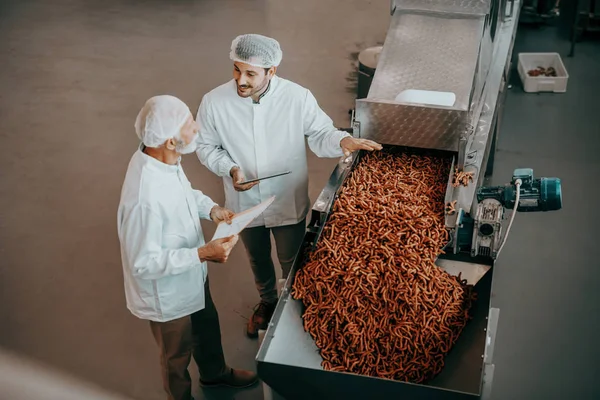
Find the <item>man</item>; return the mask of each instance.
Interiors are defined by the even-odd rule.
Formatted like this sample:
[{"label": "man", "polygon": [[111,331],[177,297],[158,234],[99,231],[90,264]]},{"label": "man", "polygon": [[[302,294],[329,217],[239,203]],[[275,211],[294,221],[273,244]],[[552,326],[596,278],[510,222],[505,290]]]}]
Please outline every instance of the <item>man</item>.
[{"label": "man", "polygon": [[200,372],[200,383],[205,386],[223,385],[238,388],[250,386],[258,381],[256,375],[249,371],[235,370],[228,367],[224,360],[218,315],[211,297],[207,272],[207,261],[225,263],[238,238],[234,236],[205,243],[199,218],[211,219],[216,223],[231,220],[232,212],[219,206],[201,192],[192,189],[180,163],[180,156],[195,151],[198,128],[187,106],[180,100],[171,96],[157,96],[148,100],[138,115],[135,125],[136,132],[142,143],[131,159],[123,185],[118,213],[118,234],[120,241],[127,306],[135,316],[150,321],[151,330],[160,350],[163,384],[169,400],[191,400],[191,380],[187,369],[193,355]]},{"label": "man", "polygon": [[[234,79],[213,90],[203,97],[197,117],[201,127],[197,155],[201,163],[224,179],[226,206],[236,213],[256,205],[275,195],[275,202],[242,233],[241,237],[247,251],[261,299],[247,325],[247,336],[257,338],[259,329],[265,329],[273,313],[277,300],[276,278],[271,253],[270,234],[274,236],[283,279],[289,274],[306,229],[305,219],[310,207],[308,192],[308,171],[306,158],[305,135],[312,151],[319,157],[341,157],[360,149],[369,150],[381,149],[380,144],[367,140],[356,139],[334,127],[332,121],[321,109],[310,91],[294,83],[276,76],[277,68],[283,56],[278,41],[261,35],[250,34],[237,37],[232,43],[230,57],[234,64]],[[245,185],[246,180],[275,174],[291,170],[291,174]]]}]

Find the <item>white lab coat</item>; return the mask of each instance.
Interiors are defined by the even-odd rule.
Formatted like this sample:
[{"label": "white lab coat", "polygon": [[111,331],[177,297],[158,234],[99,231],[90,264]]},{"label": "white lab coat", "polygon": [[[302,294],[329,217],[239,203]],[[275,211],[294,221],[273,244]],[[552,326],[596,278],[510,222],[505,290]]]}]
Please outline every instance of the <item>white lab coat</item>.
[{"label": "white lab coat", "polygon": [[201,192],[192,188],[179,162],[175,165],[165,164],[143,153],[140,147],[131,159],[123,185],[118,212],[118,234],[121,245],[121,251],[127,307],[136,317],[159,322],[165,322],[191,314],[204,308],[204,285],[207,275],[206,263],[200,261],[197,249],[205,244],[199,218],[209,219],[211,210],[216,204]]},{"label": "white lab coat", "polygon": [[[198,110],[197,120],[200,126],[199,144],[197,154],[201,163],[214,173],[224,178],[226,207],[237,213],[275,196],[276,200],[262,215],[251,223],[249,227],[260,226],[273,227],[296,224],[306,216],[310,208],[308,189],[308,173],[305,142],[306,135],[311,150],[319,157],[342,157],[343,152],[340,146],[341,139],[351,135],[335,128],[332,121],[321,109],[310,91],[290,81],[274,76],[271,81],[271,85],[259,104],[255,104],[251,98],[242,98],[237,94],[235,81],[231,80],[205,95]],[[291,174],[262,181],[247,192],[236,192],[228,172],[235,166],[240,167],[247,179],[257,178],[290,170]]]}]

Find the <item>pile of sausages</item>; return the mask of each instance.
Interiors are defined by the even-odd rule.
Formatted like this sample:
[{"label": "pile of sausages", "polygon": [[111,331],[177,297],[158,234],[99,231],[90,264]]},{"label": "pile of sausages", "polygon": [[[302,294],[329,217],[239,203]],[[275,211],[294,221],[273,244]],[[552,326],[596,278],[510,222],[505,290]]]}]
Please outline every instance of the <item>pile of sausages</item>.
[{"label": "pile of sausages", "polygon": [[476,297],[472,286],[436,266],[434,262],[449,239],[444,224],[444,194],[450,169],[450,160],[417,154],[376,152],[365,155],[346,180],[315,249],[307,253],[305,264],[296,274],[292,292],[292,297],[302,300],[305,310],[303,314],[304,328],[314,339],[323,359],[322,368],[332,371],[341,371],[422,384],[442,371],[445,356],[453,346],[470,317],[469,311]]},{"label": "pile of sausages", "polygon": [[540,66],[535,69],[529,70],[528,73],[529,76],[536,77],[542,76],[547,77],[554,77],[558,76],[556,70],[552,67],[547,68],[541,67]]},{"label": "pile of sausages", "polygon": [[456,200],[446,203],[445,211],[447,215],[452,215],[456,214],[456,206],[457,200]]},{"label": "pile of sausages", "polygon": [[460,170],[456,167],[453,177],[453,182],[452,184],[454,188],[461,186],[468,186],[469,183],[474,181],[473,180],[474,172],[467,172]]}]

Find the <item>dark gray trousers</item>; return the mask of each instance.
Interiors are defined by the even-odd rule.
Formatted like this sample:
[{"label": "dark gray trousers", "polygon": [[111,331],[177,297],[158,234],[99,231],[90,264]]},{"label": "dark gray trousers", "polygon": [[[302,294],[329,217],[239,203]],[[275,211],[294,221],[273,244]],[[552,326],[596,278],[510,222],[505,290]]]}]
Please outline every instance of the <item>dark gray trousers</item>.
[{"label": "dark gray trousers", "polygon": [[272,228],[267,228],[263,226],[244,229],[240,235],[247,252],[255,279],[255,283],[260,295],[262,301],[268,303],[275,303],[277,300],[277,283],[274,264],[271,255],[271,232],[275,240],[278,259],[282,268],[282,278],[287,278],[292,267],[297,252],[303,240],[306,228],[306,221],[305,219],[297,224]]},{"label": "dark gray trousers", "polygon": [[192,355],[199,369],[200,376],[203,381],[215,380],[228,372],[229,368],[225,363],[221,341],[221,334],[218,314],[212,299],[207,278],[205,285],[205,308],[190,315],[174,320],[166,322],[160,322],[150,321],[151,330],[160,350],[163,386],[168,396],[168,400],[190,400],[192,383],[188,370]]}]

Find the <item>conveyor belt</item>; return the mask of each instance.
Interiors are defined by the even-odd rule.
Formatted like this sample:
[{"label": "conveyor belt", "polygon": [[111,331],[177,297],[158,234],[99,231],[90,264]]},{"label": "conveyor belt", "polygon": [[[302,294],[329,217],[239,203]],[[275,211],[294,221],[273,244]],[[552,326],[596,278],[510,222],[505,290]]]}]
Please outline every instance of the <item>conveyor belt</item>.
[{"label": "conveyor belt", "polygon": [[[261,348],[259,356],[259,370],[268,375],[289,373],[293,375],[299,389],[292,394],[282,387],[278,387],[276,380],[268,383],[280,393],[286,393],[286,399],[304,399],[315,396],[318,387],[318,398],[356,398],[357,393],[366,393],[361,389],[383,384],[380,378],[361,377],[355,381],[358,376],[343,373],[324,371],[321,365],[322,359],[312,338],[303,328],[302,314],[304,309],[302,302],[293,299],[290,294],[296,272],[303,267],[303,257],[298,257],[292,270],[272,321],[271,331],[276,333],[267,336]],[[491,270],[475,285],[479,298],[473,310],[473,320],[469,322],[453,349],[447,356],[445,360],[446,365],[441,374],[424,386],[392,381],[384,385],[389,388],[381,393],[392,397],[403,395],[408,391],[414,390],[415,394],[424,387],[441,393],[449,399],[468,398],[479,391],[482,362],[482,355],[484,351],[486,319],[489,308],[489,294],[491,290],[492,271]],[[322,225],[327,221],[333,201],[323,201],[329,204],[323,213],[315,212],[300,252],[307,251],[320,239]],[[360,152],[348,164],[340,164],[333,174],[321,198],[332,199],[362,155]],[[464,268],[468,270],[473,269],[473,277],[477,272],[478,266],[472,264]],[[337,381],[341,385],[327,385],[330,380]],[[455,391],[466,393],[457,398]],[[436,152],[447,157],[446,152]],[[406,149],[394,147],[400,152]]]}]

